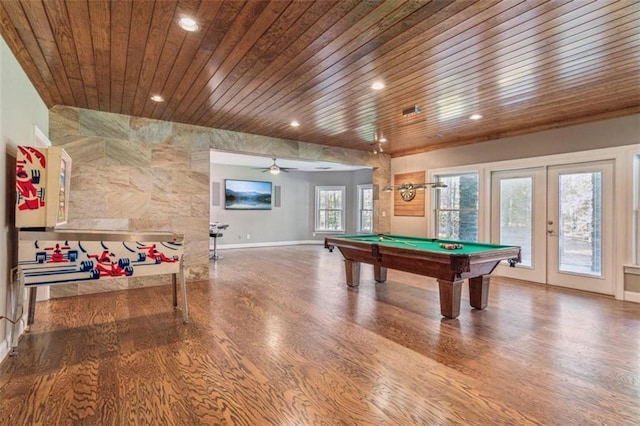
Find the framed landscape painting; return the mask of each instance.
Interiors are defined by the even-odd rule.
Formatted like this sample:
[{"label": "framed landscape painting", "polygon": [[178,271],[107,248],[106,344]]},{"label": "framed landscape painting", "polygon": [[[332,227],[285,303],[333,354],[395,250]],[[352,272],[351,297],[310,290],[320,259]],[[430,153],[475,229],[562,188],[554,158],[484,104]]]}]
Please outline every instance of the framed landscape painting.
[{"label": "framed landscape painting", "polygon": [[264,181],[256,181],[225,179],[225,209],[232,210],[271,210],[272,183]]}]

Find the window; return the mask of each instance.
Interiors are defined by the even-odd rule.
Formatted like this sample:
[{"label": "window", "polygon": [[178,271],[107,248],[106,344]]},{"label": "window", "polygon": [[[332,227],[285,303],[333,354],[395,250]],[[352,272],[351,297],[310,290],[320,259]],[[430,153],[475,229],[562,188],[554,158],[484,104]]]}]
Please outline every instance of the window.
[{"label": "window", "polygon": [[357,232],[362,233],[373,233],[373,188],[371,184],[366,185],[358,185],[358,217]]},{"label": "window", "polygon": [[344,212],[345,206],[345,186],[318,186],[316,189],[316,206],[315,231],[320,232],[344,232],[345,228],[345,216]]},{"label": "window", "polygon": [[478,184],[479,178],[477,173],[466,173],[463,174],[435,176],[436,180],[444,183],[448,187],[437,190],[436,195],[435,221],[437,228],[438,238],[465,241],[478,241]]}]

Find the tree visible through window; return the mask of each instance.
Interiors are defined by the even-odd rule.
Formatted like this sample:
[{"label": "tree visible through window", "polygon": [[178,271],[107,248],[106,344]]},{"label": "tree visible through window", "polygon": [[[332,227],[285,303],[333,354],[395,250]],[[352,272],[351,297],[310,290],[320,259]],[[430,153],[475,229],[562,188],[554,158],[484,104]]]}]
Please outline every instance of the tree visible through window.
[{"label": "tree visible through window", "polygon": [[373,190],[372,185],[358,185],[358,232],[365,233],[373,233]]},{"label": "tree visible through window", "polygon": [[584,173],[571,173],[560,175],[559,180],[559,208],[560,212],[559,223],[560,270],[602,276],[602,172],[586,172]]},{"label": "tree visible through window", "polygon": [[437,180],[446,184],[448,188],[438,189],[436,209],[436,217],[438,238],[465,241],[478,241],[478,173],[469,173],[467,174],[438,176]]},{"label": "tree visible through window", "polygon": [[533,241],[532,234],[533,212],[533,179],[530,177],[516,177],[514,178],[506,178],[500,180],[500,243],[508,245],[516,245],[521,247],[522,266],[532,266],[532,259]]},{"label": "tree visible through window", "polygon": [[315,231],[331,231],[344,232],[344,210],[345,186],[323,186],[321,187],[316,187],[316,212]]}]

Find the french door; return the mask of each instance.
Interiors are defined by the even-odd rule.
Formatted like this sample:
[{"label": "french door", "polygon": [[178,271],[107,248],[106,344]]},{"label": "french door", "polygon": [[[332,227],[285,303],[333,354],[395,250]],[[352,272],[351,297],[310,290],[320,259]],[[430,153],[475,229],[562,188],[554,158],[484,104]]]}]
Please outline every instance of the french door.
[{"label": "french door", "polygon": [[503,276],[542,283],[546,283],[546,212],[544,208],[546,196],[546,168],[533,168],[496,172],[492,173],[492,227],[492,241],[497,243],[521,246],[522,262],[513,268],[501,265],[497,272]]},{"label": "french door", "polygon": [[613,166],[611,162],[590,163],[550,167],[548,173],[548,206],[547,243],[548,263],[547,282],[550,284],[607,294],[614,294],[614,282],[612,278],[613,244]]},{"label": "french door", "polygon": [[606,294],[614,294],[613,263],[613,162],[603,161],[492,173],[492,241],[522,246],[523,262],[515,268],[500,267],[498,274],[543,283]]}]

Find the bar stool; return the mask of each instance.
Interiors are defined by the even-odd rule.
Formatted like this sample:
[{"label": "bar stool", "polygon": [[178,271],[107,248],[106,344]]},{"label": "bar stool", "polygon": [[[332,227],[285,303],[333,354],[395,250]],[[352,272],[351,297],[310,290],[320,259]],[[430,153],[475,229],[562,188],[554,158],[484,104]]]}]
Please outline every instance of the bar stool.
[{"label": "bar stool", "polygon": [[214,246],[213,251],[209,258],[215,260],[222,259],[222,256],[219,256],[217,252],[217,239],[223,236],[223,233],[218,231],[227,229],[229,225],[227,224],[223,225],[215,224],[210,224],[209,233],[210,237],[214,239]]}]

